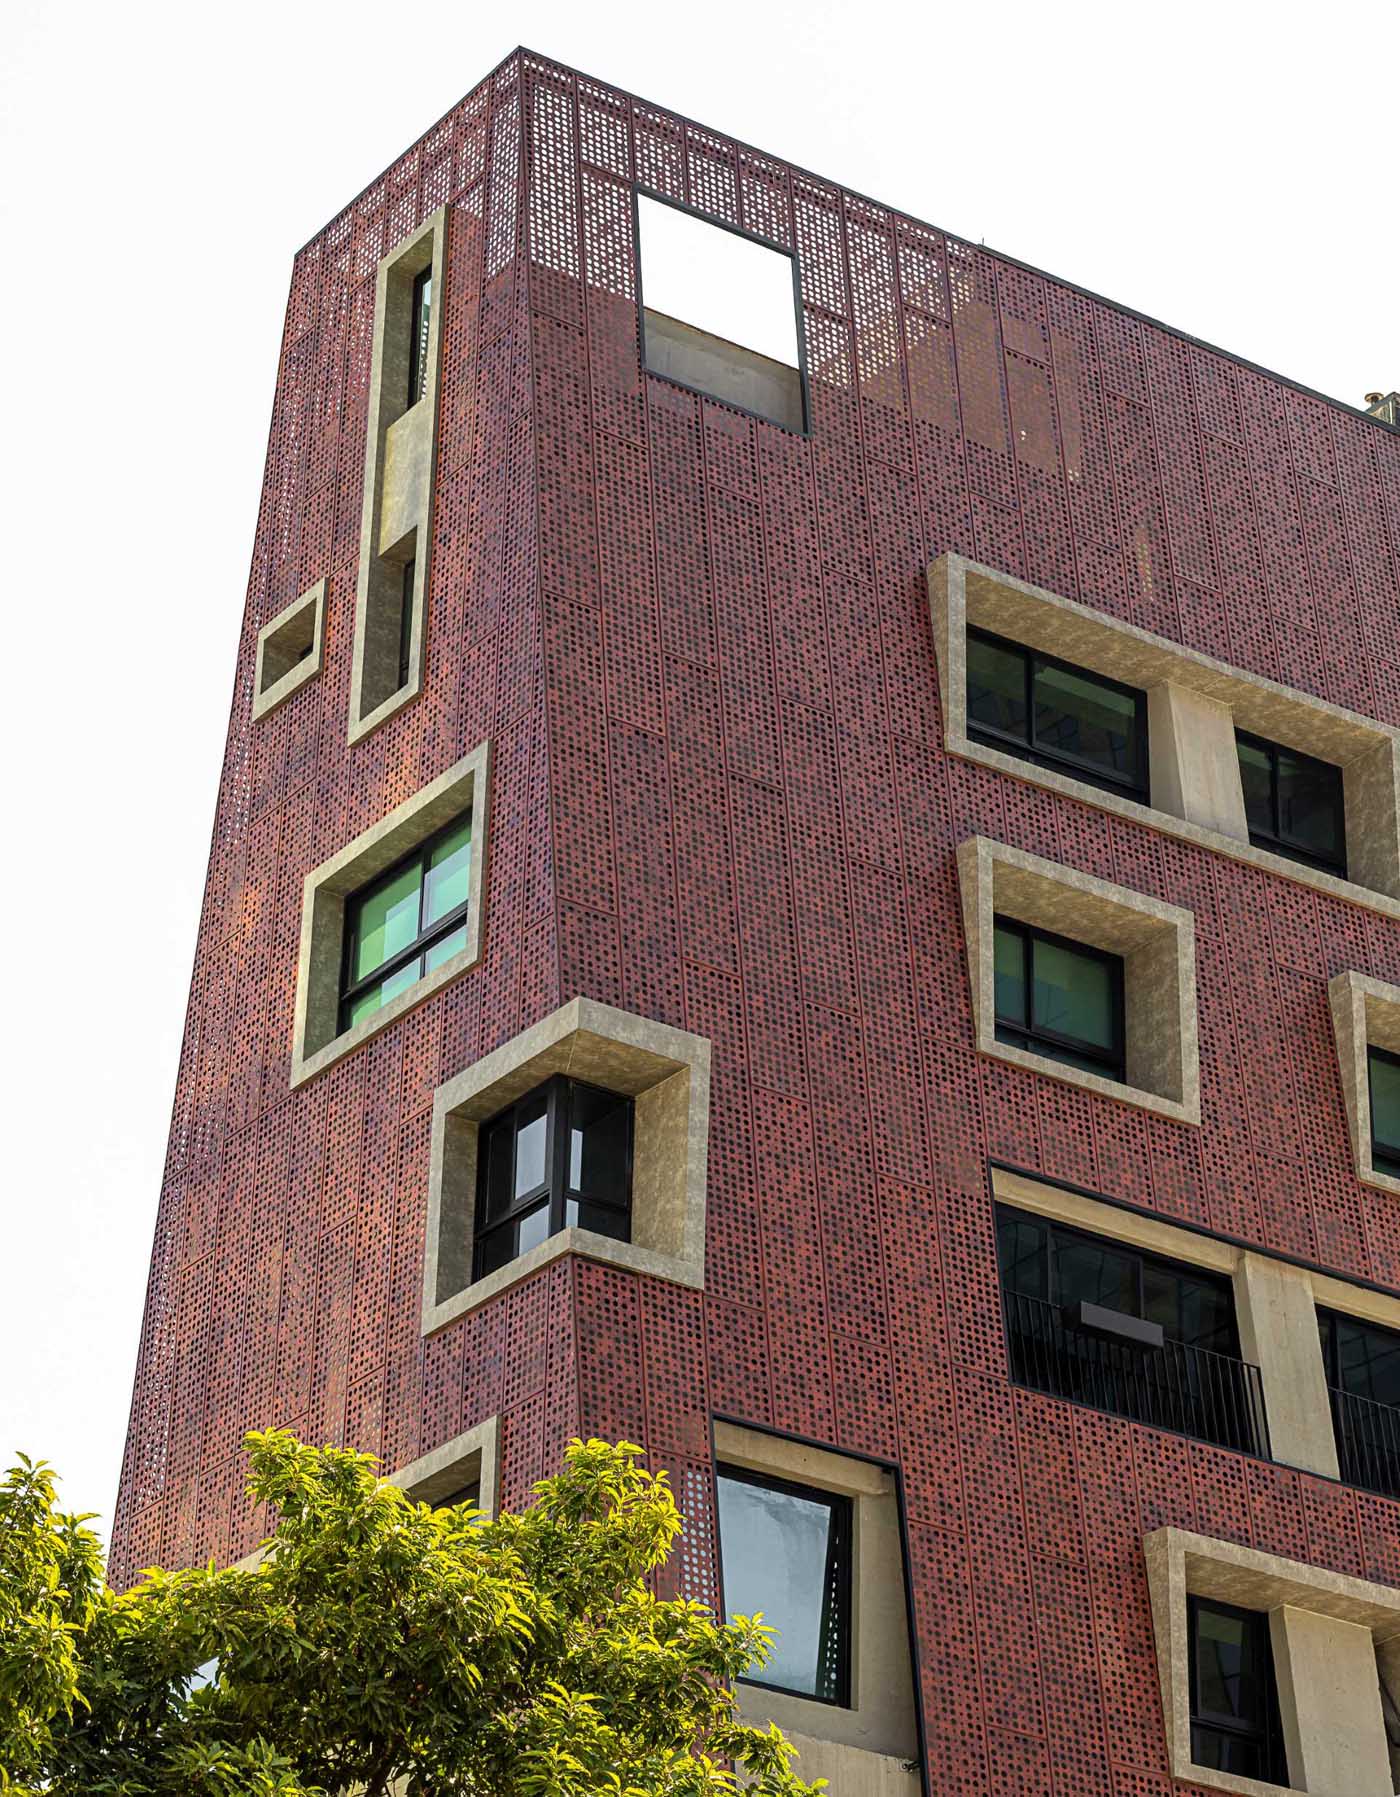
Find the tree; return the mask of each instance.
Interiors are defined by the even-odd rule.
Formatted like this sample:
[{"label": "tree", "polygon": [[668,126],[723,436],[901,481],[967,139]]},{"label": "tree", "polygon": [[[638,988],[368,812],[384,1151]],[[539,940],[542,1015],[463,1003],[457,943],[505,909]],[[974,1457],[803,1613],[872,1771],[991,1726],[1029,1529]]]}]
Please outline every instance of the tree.
[{"label": "tree", "polygon": [[88,1518],[56,1514],[51,1472],[22,1458],[0,1486],[0,1792],[67,1797],[388,1797],[722,1797],[741,1780],[756,1797],[812,1797],[780,1732],[741,1724],[729,1689],[734,1679],[767,1657],[769,1633],[758,1618],[719,1622],[699,1603],[655,1597],[647,1579],[665,1560],[682,1525],[664,1474],[646,1472],[633,1445],[573,1441],[562,1474],[539,1483],[530,1509],[489,1521],[467,1506],[433,1510],[377,1477],[372,1456],[304,1446],[284,1431],[250,1434],[250,1499],[273,1506],[278,1520],[259,1567],[149,1572],[126,1594],[108,1590]]}]

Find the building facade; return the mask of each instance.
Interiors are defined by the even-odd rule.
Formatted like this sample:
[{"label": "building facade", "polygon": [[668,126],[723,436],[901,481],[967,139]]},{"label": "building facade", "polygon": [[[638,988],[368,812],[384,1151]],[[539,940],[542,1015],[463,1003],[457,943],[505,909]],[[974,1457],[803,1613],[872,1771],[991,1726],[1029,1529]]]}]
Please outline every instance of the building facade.
[{"label": "building facade", "polygon": [[[243,1499],[245,1430],[275,1424],[370,1451],[416,1493],[519,1506],[574,1434],[632,1438],[670,1471],[688,1523],[672,1586],[780,1624],[779,1660],[743,1703],[784,1723],[837,1795],[1138,1797],[1217,1789],[1383,1797],[1400,1781],[1400,1351],[1400,428],[1345,406],[522,50],[509,58],[296,256],[114,1539],[112,1573],[248,1554],[263,1530]],[[794,290],[791,355],[745,346],[645,298],[648,229],[699,229]]]}]

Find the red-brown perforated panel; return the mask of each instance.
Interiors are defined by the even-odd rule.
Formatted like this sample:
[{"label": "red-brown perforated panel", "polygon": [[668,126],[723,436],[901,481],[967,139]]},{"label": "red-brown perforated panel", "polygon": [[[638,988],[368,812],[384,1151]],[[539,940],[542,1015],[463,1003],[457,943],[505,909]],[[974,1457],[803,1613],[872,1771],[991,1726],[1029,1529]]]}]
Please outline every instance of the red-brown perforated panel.
[{"label": "red-brown perforated panel", "polygon": [[[998,1312],[986,1172],[989,1155],[1389,1286],[1400,1286],[1400,1210],[1352,1177],[1324,989],[1341,967],[1400,981],[1400,926],[943,754],[923,569],[953,549],[1392,724],[1400,723],[1400,437],[1083,295],[523,53],[503,66],[297,257],[118,1517],[114,1577],[145,1562],[246,1552],[259,1530],[238,1499],[242,1431],[276,1421],[404,1462],[489,1414],[503,1414],[505,1501],[519,1503],[573,1431],[630,1436],[671,1469],[691,1526],[671,1578],[706,1599],[716,1595],[708,1423],[720,1413],[898,1462],[906,1494],[932,1792],[1167,1797],[1141,1535],[1164,1521],[1400,1583],[1397,1505],[1009,1388]],[[585,1264],[558,1265],[423,1344],[419,1308],[430,1097],[440,1081],[576,992],[696,1030],[715,1044],[705,1294]],[[974,830],[1191,908],[1197,917],[1204,1122],[1188,1130],[974,1055],[952,849]],[[295,1096],[286,1084],[301,884],[307,870],[488,734],[495,757],[484,963]],[[439,478],[426,693],[352,752],[345,731],[375,263],[441,203],[451,206]],[[631,216],[634,180],[799,250],[814,417],[808,441],[639,372]],[[255,731],[247,723],[256,629],[322,574],[329,579],[326,672]]]}]

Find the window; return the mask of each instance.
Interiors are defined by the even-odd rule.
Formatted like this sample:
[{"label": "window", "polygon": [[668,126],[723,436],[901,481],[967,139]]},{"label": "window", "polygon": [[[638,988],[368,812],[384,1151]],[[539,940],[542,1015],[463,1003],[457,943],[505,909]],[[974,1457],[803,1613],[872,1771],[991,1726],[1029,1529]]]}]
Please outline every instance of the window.
[{"label": "window", "polygon": [[471,854],[471,819],[469,815],[452,822],[350,899],[346,908],[345,947],[340,1002],[340,1030],[348,1030],[466,947]]},{"label": "window", "polygon": [[480,1491],[479,1484],[474,1482],[427,1501],[431,1501],[432,1507],[436,1509],[451,1508],[462,1506],[479,1507]]},{"label": "window", "polygon": [[967,630],[967,732],[973,740],[1004,749],[1146,803],[1149,785],[1146,693],[982,631]]},{"label": "window", "polygon": [[416,570],[416,558],[411,557],[403,564],[399,620],[398,682],[400,689],[408,682],[411,665],[413,610]]},{"label": "window", "polygon": [[643,365],[651,372],[800,433],[806,430],[806,397],[796,256],[782,247],[655,196],[638,193],[636,219]]},{"label": "window", "polygon": [[432,269],[430,265],[420,271],[414,278],[411,294],[408,396],[407,403],[411,407],[422,398],[425,392],[432,297]]},{"label": "window", "polygon": [[1232,1286],[1228,1278],[1178,1264],[1021,1210],[997,1207],[997,1245],[1011,1376],[1017,1383],[1216,1444],[1268,1457],[1259,1370],[1241,1359]]},{"label": "window", "polygon": [[326,585],[324,578],[305,592],[261,629],[257,640],[252,711],[254,721],[269,714],[320,673]]},{"label": "window", "polygon": [[1400,1498],[1400,1334],[1345,1314],[1319,1309],[1318,1322],[1341,1477],[1350,1484]]},{"label": "window", "polygon": [[581,1228],[622,1242],[629,1240],[633,1104],[627,1097],[558,1075],[539,1086],[483,1126],[479,1148],[476,1277],[483,1278],[566,1228]]},{"label": "window", "polygon": [[1191,1596],[1188,1600],[1192,1758],[1201,1766],[1277,1784],[1286,1784],[1288,1778],[1267,1615]]},{"label": "window", "polygon": [[1125,1076],[1123,964],[1119,956],[1062,938],[999,915],[995,920],[994,957],[996,1040],[1120,1082]]},{"label": "window", "polygon": [[1400,1054],[1372,1046],[1368,1053],[1368,1077],[1372,1132],[1372,1161],[1376,1169],[1393,1177],[1400,1177]]},{"label": "window", "polygon": [[731,1615],[761,1613],[776,1634],[769,1664],[744,1681],[841,1707],[850,1706],[852,1499],[738,1468],[721,1465],[717,1475],[720,1545],[726,1612]]},{"label": "window", "polygon": [[1341,768],[1292,749],[1237,731],[1236,740],[1250,842],[1291,859],[1345,876],[1347,870],[1343,776]]}]

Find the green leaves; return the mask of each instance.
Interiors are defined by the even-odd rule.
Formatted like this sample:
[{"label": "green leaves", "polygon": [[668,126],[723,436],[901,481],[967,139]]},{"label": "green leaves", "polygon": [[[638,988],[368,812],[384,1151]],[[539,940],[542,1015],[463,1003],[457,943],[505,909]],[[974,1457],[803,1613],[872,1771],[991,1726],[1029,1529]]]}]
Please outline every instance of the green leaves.
[{"label": "green leaves", "polygon": [[60,1797],[350,1797],[386,1797],[391,1788],[416,1797],[725,1797],[737,1789],[734,1766],[757,1797],[804,1797],[815,1789],[795,1779],[782,1735],[740,1723],[728,1686],[767,1652],[767,1630],[743,1618],[722,1624],[698,1603],[657,1598],[650,1584],[682,1529],[665,1474],[648,1473],[632,1443],[572,1442],[561,1473],[538,1484],[529,1510],[490,1521],[467,1507],[433,1511],[379,1478],[371,1456],[305,1446],[284,1430],[250,1434],[250,1501],[271,1506],[279,1521],[258,1569],[151,1570],[133,1591],[115,1595],[102,1584],[99,1545],[80,1519],[56,1515],[49,1471],[22,1460],[0,1486],[0,1790]]}]

